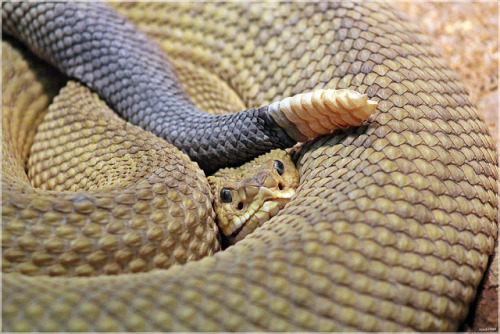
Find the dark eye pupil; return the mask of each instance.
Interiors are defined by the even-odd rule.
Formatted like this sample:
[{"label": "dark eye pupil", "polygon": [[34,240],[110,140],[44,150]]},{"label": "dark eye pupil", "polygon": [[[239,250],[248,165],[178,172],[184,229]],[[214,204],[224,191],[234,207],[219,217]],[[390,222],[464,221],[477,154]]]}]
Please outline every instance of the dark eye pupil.
[{"label": "dark eye pupil", "polygon": [[284,173],[284,166],[282,162],[278,160],[275,160],[274,163],[274,167],[280,176],[281,175]]},{"label": "dark eye pupil", "polygon": [[228,203],[232,202],[232,196],[230,191],[226,188],[222,188],[220,192],[221,201],[224,203]]}]

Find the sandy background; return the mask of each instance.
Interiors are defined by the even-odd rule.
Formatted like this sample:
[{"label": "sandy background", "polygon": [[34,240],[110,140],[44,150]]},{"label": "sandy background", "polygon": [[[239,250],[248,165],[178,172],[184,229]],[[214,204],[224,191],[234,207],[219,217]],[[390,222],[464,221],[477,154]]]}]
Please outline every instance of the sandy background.
[{"label": "sandy background", "polygon": [[[483,115],[498,148],[500,147],[500,137],[498,133],[499,114],[498,105],[498,81],[499,73],[498,69],[499,55],[498,40],[499,4],[495,2],[400,2],[394,3],[408,18],[417,24],[434,40],[435,44],[441,51],[443,56],[457,73],[468,88],[473,101]],[[471,313],[461,329],[466,331],[483,332],[496,331],[498,327],[498,262],[496,254],[491,260],[489,269],[476,299],[471,309]]]},{"label": "sandy background", "polygon": [[[433,40],[453,69],[457,72],[468,89],[473,100],[484,117],[490,129],[491,134],[497,144],[497,152],[500,145],[498,130],[499,117],[498,94],[498,80],[499,72],[498,68],[499,54],[498,48],[499,36],[498,24],[499,18],[499,4],[495,2],[415,2],[407,3],[397,2],[396,6],[423,29]],[[496,254],[490,258],[490,265],[475,302],[472,306],[470,314],[461,329],[466,331],[481,332],[496,332],[498,328],[498,258]]]},{"label": "sandy background", "polygon": [[398,2],[394,4],[417,24],[435,41],[435,45],[441,50],[444,57],[455,71],[459,74],[465,85],[469,88],[469,92],[473,100],[484,116],[498,147],[500,143],[498,133],[498,63],[499,59],[498,40],[498,13],[499,6],[497,2]]}]

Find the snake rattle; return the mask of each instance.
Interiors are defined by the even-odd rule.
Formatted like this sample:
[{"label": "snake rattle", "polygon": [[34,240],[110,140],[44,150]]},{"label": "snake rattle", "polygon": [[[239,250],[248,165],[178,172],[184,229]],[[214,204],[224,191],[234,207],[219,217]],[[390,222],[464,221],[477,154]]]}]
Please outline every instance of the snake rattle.
[{"label": "snake rattle", "polygon": [[[30,130],[37,110],[47,109],[46,82],[23,65],[13,66],[3,81],[3,242],[13,250],[4,251],[4,272],[10,272],[9,264],[24,263],[26,273],[51,268],[53,274],[92,274],[100,263],[103,273],[117,273],[125,267],[132,272],[167,267],[174,258],[182,262],[204,258],[164,270],[87,278],[32,277],[13,273],[3,274],[3,329],[8,330],[137,330],[195,330],[342,331],[455,330],[466,315],[493,248],[496,232],[497,163],[493,141],[462,85],[423,35],[387,4],[342,3],[114,4],[117,10],[146,33],[142,34],[105,4],[66,4],[2,3],[2,29],[27,43],[33,51],[94,91],[127,120],[151,132],[144,132],[116,117],[98,97],[80,84],[69,82],[50,106],[44,132]],[[199,166],[209,174],[223,166],[236,166],[276,147],[286,147],[320,134],[326,134],[301,146],[295,159],[300,179],[295,196],[277,215],[228,249],[212,255],[219,248],[212,207],[215,195],[228,200],[227,188],[236,207],[243,196],[233,183],[213,193]],[[223,116],[203,115],[176,83],[173,66],[202,96],[217,86],[232,101],[256,108]],[[361,125],[366,116],[351,118],[349,113],[325,115],[320,111],[333,105],[338,90],[357,108],[358,101],[376,100],[378,109],[368,124]],[[25,172],[30,140],[35,148],[33,172],[49,160],[56,164],[38,175],[41,183],[64,188],[61,196],[32,185]],[[48,159],[42,151],[59,138],[63,151],[50,148],[61,160]],[[328,134],[336,128],[323,129],[323,124],[360,125]],[[266,169],[280,174],[281,165],[268,158]],[[71,182],[57,177],[63,170],[79,176]],[[4,43],[4,57],[23,57]],[[231,220],[225,233],[239,231],[238,220]],[[66,157],[63,148],[74,149],[80,158]],[[88,190],[69,191],[91,180]],[[310,119],[312,105],[322,118]],[[185,155],[151,133],[177,146]],[[74,32],[88,28],[90,36]],[[145,34],[158,41],[158,48]]]}]

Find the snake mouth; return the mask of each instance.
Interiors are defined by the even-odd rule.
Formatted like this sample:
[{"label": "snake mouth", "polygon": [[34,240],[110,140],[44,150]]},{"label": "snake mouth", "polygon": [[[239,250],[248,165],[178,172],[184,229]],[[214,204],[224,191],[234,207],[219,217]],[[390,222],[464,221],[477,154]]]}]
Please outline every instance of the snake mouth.
[{"label": "snake mouth", "polygon": [[233,220],[233,225],[238,227],[226,236],[226,237],[231,245],[241,240],[245,237],[250,234],[264,223],[274,216],[290,201],[291,197],[296,193],[291,189],[286,192],[280,192],[273,197],[265,200],[261,204],[261,205],[255,208],[251,208],[243,217],[238,217]]}]

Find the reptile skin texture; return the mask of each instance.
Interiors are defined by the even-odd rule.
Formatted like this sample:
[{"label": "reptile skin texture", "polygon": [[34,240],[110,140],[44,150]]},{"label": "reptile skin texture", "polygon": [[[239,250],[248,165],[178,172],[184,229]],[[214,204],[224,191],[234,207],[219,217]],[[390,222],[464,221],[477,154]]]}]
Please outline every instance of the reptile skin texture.
[{"label": "reptile skin texture", "polygon": [[[116,9],[159,43],[173,64],[187,93],[201,94],[195,104],[232,112],[243,106],[254,109],[289,96],[321,88],[351,88],[379,102],[377,111],[365,125],[324,136],[297,147],[294,157],[301,179],[296,195],[279,214],[236,245],[197,261],[147,272],[82,278],[19,275],[15,260],[36,261],[29,252],[33,244],[46,245],[45,253],[61,255],[58,247],[70,245],[74,237],[91,225],[106,231],[113,221],[128,221],[112,213],[114,205],[136,210],[132,204],[115,201],[108,206],[111,221],[95,222],[89,204],[80,206],[74,192],[63,193],[71,209],[59,208],[47,189],[33,188],[25,174],[29,153],[50,140],[41,128],[48,129],[67,99],[80,99],[107,114],[104,104],[79,84],[69,83],[51,106],[36,135],[33,124],[41,122],[37,111],[45,111],[55,91],[37,71],[7,57],[23,57],[4,42],[3,55],[3,201],[3,244],[14,247],[8,265],[4,248],[3,301],[3,331],[260,331],[455,331],[467,314],[497,237],[498,165],[492,138],[463,86],[426,37],[402,15],[385,3],[202,3],[114,3]],[[148,155],[149,149],[135,161],[181,160],[184,167],[162,167],[176,194],[188,185],[176,178],[174,168],[182,169],[201,194],[208,187],[201,171],[184,157]],[[41,183],[71,189],[71,185],[48,170]],[[61,236],[64,242],[39,241],[37,232]],[[83,166],[96,186],[106,187],[91,167]],[[60,269],[76,269],[59,258],[48,262]],[[44,156],[33,156],[33,171],[44,168]],[[126,143],[128,135],[121,129],[133,126],[118,122],[123,127],[112,131]],[[55,214],[72,216],[59,226],[52,220]],[[149,236],[146,229],[130,227],[140,233],[147,245]],[[206,231],[212,231],[211,213],[206,213]],[[131,140],[123,149],[143,148]],[[130,185],[134,199],[140,199],[136,185]],[[154,196],[166,197],[150,184]],[[89,124],[91,130],[100,126],[98,119]],[[168,147],[164,141],[147,144]],[[135,255],[144,260],[140,250],[131,251]],[[103,166],[114,167],[103,158]],[[105,248],[107,259],[115,259]],[[132,159],[125,154],[116,160]],[[110,138],[103,148],[115,143]],[[62,129],[57,137],[68,135]],[[36,265],[34,270],[49,270]],[[98,246],[114,244],[104,241]]]},{"label": "reptile skin texture", "polygon": [[191,101],[177,82],[172,67],[159,47],[106,4],[97,2],[87,6],[76,3],[2,3],[3,30],[28,44],[32,50],[70,76],[79,80],[95,91],[127,120],[163,138],[185,152],[207,172],[212,172],[218,168],[237,165],[247,161],[274,148],[287,148],[295,142],[276,126],[260,116],[258,110],[250,109],[245,112],[214,116],[200,111]]}]

